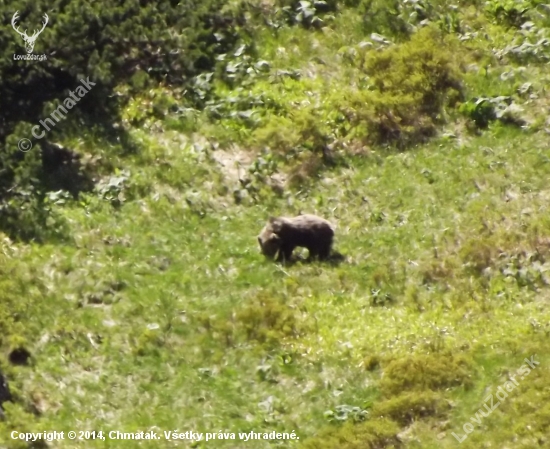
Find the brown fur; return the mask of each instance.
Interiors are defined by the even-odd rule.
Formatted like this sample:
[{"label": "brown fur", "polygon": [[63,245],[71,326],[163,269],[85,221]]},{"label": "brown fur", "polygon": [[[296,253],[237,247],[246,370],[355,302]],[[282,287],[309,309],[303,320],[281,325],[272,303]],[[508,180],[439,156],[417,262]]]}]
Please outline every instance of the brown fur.
[{"label": "brown fur", "polygon": [[266,257],[273,258],[277,257],[277,261],[290,260],[293,250],[297,247],[304,247],[308,249],[310,258],[317,257],[322,260],[328,258],[330,254],[334,235],[334,228],[328,221],[320,217],[308,214],[304,214],[292,218],[286,217],[271,217],[266,225],[262,230],[258,237],[258,241],[262,252]]}]

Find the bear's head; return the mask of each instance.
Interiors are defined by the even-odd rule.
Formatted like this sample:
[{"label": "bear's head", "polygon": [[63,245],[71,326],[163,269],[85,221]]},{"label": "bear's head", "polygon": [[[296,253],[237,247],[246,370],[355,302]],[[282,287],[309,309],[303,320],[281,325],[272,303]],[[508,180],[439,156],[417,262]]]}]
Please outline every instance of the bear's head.
[{"label": "bear's head", "polygon": [[262,252],[266,257],[273,258],[277,255],[281,245],[281,237],[277,234],[281,231],[282,224],[280,220],[271,216],[266,226],[262,230],[258,237],[258,241]]}]

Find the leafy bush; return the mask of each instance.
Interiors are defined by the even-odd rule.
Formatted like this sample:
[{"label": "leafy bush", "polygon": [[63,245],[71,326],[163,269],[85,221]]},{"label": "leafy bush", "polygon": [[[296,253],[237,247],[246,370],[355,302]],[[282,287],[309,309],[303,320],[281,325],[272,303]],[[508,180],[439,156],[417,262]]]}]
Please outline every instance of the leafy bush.
[{"label": "leafy bush", "polygon": [[459,253],[466,272],[479,276],[504,279],[507,283],[514,282],[520,287],[527,287],[535,291],[541,287],[548,284],[547,267],[550,256],[550,239],[541,237],[534,238],[527,244],[518,244],[518,238],[510,233],[502,236],[498,239],[494,237],[472,238],[463,243]]},{"label": "leafy bush", "polygon": [[[262,151],[271,162],[265,166],[270,171],[264,171],[265,175],[272,174],[279,162],[289,169],[288,185],[295,186],[300,186],[318,177],[324,167],[334,165],[341,161],[338,145],[338,137],[344,134],[341,124],[345,119],[343,114],[335,109],[326,111],[324,107],[320,108],[308,105],[294,110],[287,106],[286,114],[277,115],[269,114],[260,126],[254,130],[250,139],[251,143]],[[261,179],[257,177],[257,181],[264,182],[265,178]]]},{"label": "leafy bush", "polygon": [[509,59],[515,62],[524,64],[527,63],[547,63],[550,59],[550,38],[548,35],[548,24],[541,23],[537,25],[533,21],[528,21],[522,25],[520,30],[516,33],[514,41],[502,49],[495,52],[495,56],[500,59]]},{"label": "leafy bush", "polygon": [[478,128],[487,128],[490,122],[495,120],[499,120],[504,123],[522,125],[526,122],[518,115],[522,110],[513,100],[511,97],[499,96],[497,97],[487,97],[475,98],[464,103],[460,106],[459,111],[474,122]]},{"label": "leafy bush", "polygon": [[357,406],[344,405],[340,405],[335,407],[335,409],[327,411],[324,415],[329,421],[338,422],[343,422],[349,420],[356,422],[360,422],[365,420],[368,414],[368,411],[362,408]]},{"label": "leafy bush", "polygon": [[287,23],[292,25],[299,24],[307,28],[318,28],[324,25],[323,17],[326,13],[336,11],[338,2],[335,0],[317,0],[313,1],[305,0],[278,0],[277,7],[274,11],[274,18],[275,22],[285,21]]},{"label": "leafy bush", "polygon": [[420,28],[431,23],[446,33],[460,32],[461,28],[457,7],[443,2],[420,0],[408,0],[404,1],[394,0],[361,0],[353,3],[358,3],[358,11],[363,17],[363,25],[366,33],[377,33],[394,37],[399,40],[408,37]]},{"label": "leafy bush", "polygon": [[301,316],[301,312],[295,307],[290,307],[282,301],[266,295],[260,295],[256,299],[245,305],[237,311],[235,316],[239,328],[243,331],[248,340],[253,340],[270,345],[281,343],[284,339],[297,337],[304,333],[308,327],[306,322]]},{"label": "leafy bush", "polygon": [[300,309],[285,302],[283,298],[274,297],[266,293],[260,293],[254,298],[241,304],[231,311],[229,317],[223,313],[215,316],[210,315],[206,316],[202,315],[197,317],[198,321],[211,337],[221,338],[230,346],[249,341],[255,342],[272,349],[283,344],[285,340],[297,338],[311,330],[311,322]]},{"label": "leafy bush", "polygon": [[501,24],[512,27],[520,27],[524,22],[528,20],[527,15],[532,6],[531,1],[521,0],[491,0],[486,3],[486,11],[490,17],[491,17]]},{"label": "leafy bush", "polygon": [[358,125],[365,124],[368,140],[379,143],[386,142],[394,142],[401,146],[424,140],[435,133],[437,123],[443,121],[444,108],[447,104],[453,106],[463,96],[460,78],[450,55],[454,47],[450,40],[443,37],[439,31],[433,27],[426,27],[418,32],[406,43],[389,47],[378,52],[372,52],[367,58],[364,69],[369,76],[369,89],[358,92],[357,98],[350,100],[351,107],[344,113]]},{"label": "leafy bush", "polygon": [[412,33],[413,27],[407,21],[402,13],[403,2],[396,0],[363,0],[358,2],[358,12],[362,15],[364,28],[367,33],[377,32],[386,35],[390,35],[398,37],[407,37]]}]

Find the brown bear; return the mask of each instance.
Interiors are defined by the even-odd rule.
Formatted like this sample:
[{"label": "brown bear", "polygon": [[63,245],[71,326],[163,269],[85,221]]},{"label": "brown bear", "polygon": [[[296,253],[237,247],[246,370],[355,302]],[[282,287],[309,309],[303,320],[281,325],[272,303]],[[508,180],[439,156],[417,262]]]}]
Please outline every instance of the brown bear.
[{"label": "brown bear", "polygon": [[304,247],[308,249],[310,259],[317,257],[322,260],[327,259],[330,255],[334,234],[334,229],[330,222],[320,217],[309,214],[304,214],[292,218],[286,217],[270,217],[268,222],[259,235],[258,240],[263,254],[272,259],[277,255],[277,261],[289,261],[293,251],[296,247]]}]

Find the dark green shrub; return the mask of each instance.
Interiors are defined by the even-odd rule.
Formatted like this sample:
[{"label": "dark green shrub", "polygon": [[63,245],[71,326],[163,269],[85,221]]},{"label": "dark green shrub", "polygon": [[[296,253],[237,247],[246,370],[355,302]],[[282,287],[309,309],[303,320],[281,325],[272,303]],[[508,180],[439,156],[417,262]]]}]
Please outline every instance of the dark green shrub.
[{"label": "dark green shrub", "polygon": [[430,391],[423,391],[421,392],[410,392],[395,396],[387,400],[376,403],[371,411],[372,415],[390,419],[397,422],[401,426],[405,426],[417,420],[432,416],[442,416],[449,411],[450,407],[449,403],[438,393]]},{"label": "dark green shrub", "polygon": [[300,448],[307,449],[372,449],[395,448],[400,446],[397,436],[400,430],[398,424],[389,419],[374,419],[358,424],[347,423],[340,427],[336,428],[327,428],[322,434],[317,437],[306,440]]},{"label": "dark green shrub", "polygon": [[441,354],[425,355],[419,354],[390,362],[384,369],[384,375],[380,384],[382,392],[387,396],[410,390],[433,390],[450,388],[462,385],[467,387],[471,385],[471,364],[465,357]]},{"label": "dark green shrub", "polygon": [[[42,149],[40,145],[25,153],[18,149],[18,138],[17,134],[12,134],[6,138],[6,146],[0,152],[0,228],[11,237],[20,237],[26,239],[36,238],[41,240],[47,233],[48,227],[48,218],[53,219],[44,194],[40,189],[41,176],[44,174],[42,170]],[[28,125],[18,124],[15,133],[24,132],[28,129]]]},{"label": "dark green shrub", "polygon": [[526,121],[518,114],[523,110],[514,102],[512,98],[508,96],[499,96],[497,97],[487,97],[475,98],[464,103],[459,107],[459,111],[474,122],[477,127],[482,129],[487,128],[491,121],[498,120],[502,123],[520,126],[524,125]]},{"label": "dark green shrub", "polygon": [[[0,228],[8,231],[12,237],[32,238],[39,235],[38,229],[45,227],[48,212],[42,203],[46,192],[51,189],[52,172],[58,172],[62,164],[48,165],[44,160],[45,150],[49,143],[68,135],[81,135],[83,130],[97,130],[111,142],[119,142],[128,149],[128,139],[120,125],[119,108],[135,95],[161,82],[180,89],[188,88],[186,100],[201,107],[211,94],[208,88],[194,81],[203,73],[215,74],[218,56],[231,50],[246,32],[243,9],[239,1],[229,8],[223,0],[177,2],[164,0],[150,4],[134,0],[105,5],[88,0],[56,0],[52,2],[41,1],[24,4],[10,0],[3,7],[11,15],[19,10],[19,24],[23,30],[41,22],[43,14],[47,13],[50,19],[34,48],[36,54],[46,53],[47,61],[15,61],[12,55],[25,53],[23,41],[10,26],[0,27],[0,41],[4,44],[0,53],[0,219]],[[31,128],[49,115],[79,84],[81,79],[89,79],[95,85],[62,120],[39,141],[34,140]],[[30,139],[34,146],[25,157],[17,153],[17,143],[22,138]],[[162,115],[162,109],[172,107],[170,102],[162,101],[155,104],[154,116]]]},{"label": "dark green shrub", "polygon": [[487,128],[490,122],[496,119],[496,116],[493,104],[485,98],[481,98],[468,101],[464,103],[459,107],[459,111],[474,122],[478,128]]}]

